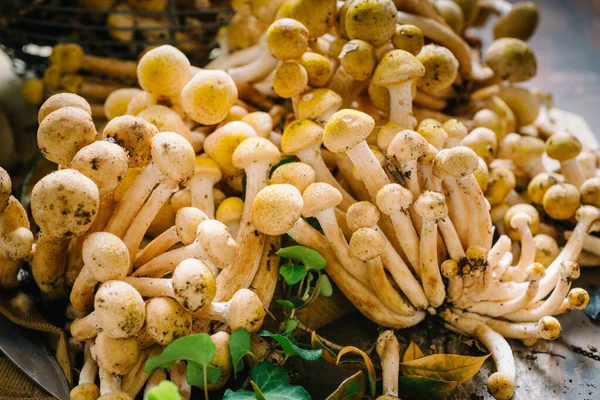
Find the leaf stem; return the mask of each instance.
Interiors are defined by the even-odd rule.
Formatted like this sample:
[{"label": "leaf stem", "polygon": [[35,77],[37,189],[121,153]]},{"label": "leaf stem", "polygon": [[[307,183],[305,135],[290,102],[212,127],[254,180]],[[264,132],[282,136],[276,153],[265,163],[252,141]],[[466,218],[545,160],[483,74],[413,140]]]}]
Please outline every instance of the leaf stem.
[{"label": "leaf stem", "polygon": [[321,336],[298,320],[296,320],[298,324],[297,328],[306,333],[311,334],[314,332],[317,337],[322,343],[326,345],[330,348],[335,351],[341,351],[344,347],[329,340]]}]

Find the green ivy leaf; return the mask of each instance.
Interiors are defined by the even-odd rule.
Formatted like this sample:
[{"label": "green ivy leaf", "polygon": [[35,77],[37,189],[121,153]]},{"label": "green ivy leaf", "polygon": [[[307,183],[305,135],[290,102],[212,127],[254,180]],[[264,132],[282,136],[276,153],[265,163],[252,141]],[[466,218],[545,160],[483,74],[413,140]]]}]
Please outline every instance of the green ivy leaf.
[{"label": "green ivy leaf", "polygon": [[146,361],[144,369],[145,373],[150,373],[157,368],[170,368],[176,361],[181,360],[191,361],[201,365],[208,365],[212,360],[216,351],[216,347],[209,335],[205,333],[182,337],[174,341],[165,347],[161,354],[150,358]]},{"label": "green ivy leaf", "polygon": [[275,301],[277,302],[277,303],[286,308],[294,309],[298,309],[304,306],[306,302],[300,299],[280,299]]},{"label": "green ivy leaf", "polygon": [[358,371],[358,372],[345,380],[341,383],[338,387],[326,400],[348,400],[361,399],[364,397],[367,387],[367,382],[364,374],[362,371]]},{"label": "green ivy leaf", "polygon": [[285,324],[286,328],[284,333],[290,333],[294,331],[297,327],[299,322],[294,319],[287,319],[285,322]]},{"label": "green ivy leaf", "polygon": [[203,365],[190,361],[187,363],[186,374],[187,382],[193,386],[204,387],[204,371],[206,368],[206,382],[209,384],[215,384],[220,377],[222,372],[220,368],[212,365]]},{"label": "green ivy leaf", "polygon": [[320,358],[323,350],[319,349],[315,350],[303,348],[300,343],[298,343],[291,333],[281,334],[275,334],[270,332],[266,330],[262,330],[258,335],[264,337],[269,337],[277,341],[281,346],[286,356],[298,356],[308,361],[314,361]]},{"label": "green ivy leaf", "polygon": [[178,387],[173,382],[165,380],[161,382],[156,386],[149,390],[147,394],[147,400],[180,400],[182,399],[180,395]]},{"label": "green ivy leaf", "polygon": [[271,168],[269,175],[270,178],[271,176],[276,169],[283,165],[295,162],[295,159],[292,157],[286,157],[284,158],[283,158],[275,165]]},{"label": "green ivy leaf", "polygon": [[333,293],[333,289],[331,283],[329,279],[326,275],[322,275],[319,279],[320,284],[319,288],[319,295],[326,297],[330,297]]},{"label": "green ivy leaf", "polygon": [[454,389],[458,386],[459,382],[453,381],[447,381],[434,379],[421,376],[399,376],[399,383],[400,397],[409,397],[413,398],[416,396],[433,400],[444,400],[448,398]]},{"label": "green ivy leaf", "polygon": [[252,354],[250,350],[250,345],[251,345],[249,332],[242,328],[240,328],[231,334],[229,341],[229,345],[233,368],[235,377],[236,373],[244,368],[243,357],[248,354]]},{"label": "green ivy leaf", "polygon": [[285,258],[296,260],[300,262],[305,265],[308,270],[320,270],[326,267],[327,263],[325,259],[316,251],[312,249],[302,246],[298,245],[296,246],[292,246],[280,249],[277,253],[280,257]]},{"label": "green ivy leaf", "polygon": [[273,365],[267,362],[262,362],[255,365],[251,372],[252,380],[251,382],[254,392],[243,390],[233,391],[229,389],[224,394],[223,400],[248,400],[252,399],[279,400],[311,400],[311,397],[305,389],[299,386],[293,386],[288,383],[288,375],[287,370],[283,367]]},{"label": "green ivy leaf", "polygon": [[285,264],[280,266],[280,271],[279,269],[280,274],[284,279],[287,285],[294,285],[300,282],[307,274],[306,268],[302,265]]}]

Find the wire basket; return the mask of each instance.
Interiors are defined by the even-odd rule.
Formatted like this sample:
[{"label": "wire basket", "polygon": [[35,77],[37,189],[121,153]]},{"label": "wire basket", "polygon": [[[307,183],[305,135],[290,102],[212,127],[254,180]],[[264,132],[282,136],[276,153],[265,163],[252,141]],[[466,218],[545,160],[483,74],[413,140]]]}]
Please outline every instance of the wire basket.
[{"label": "wire basket", "polygon": [[[130,9],[125,1],[118,2],[113,0],[36,0],[22,1],[14,0],[9,2],[0,1],[0,44],[13,60],[16,73],[42,76],[44,68],[49,64],[50,47],[61,42],[69,42],[78,43],[87,54],[130,60],[135,60],[144,50],[163,44],[171,44],[182,50],[194,65],[203,65],[216,45],[216,34],[220,27],[226,24],[233,13],[226,0],[201,1],[195,0],[163,0],[164,8],[156,11],[138,10]],[[198,8],[196,3],[204,3],[207,8]],[[95,8],[81,6],[86,3],[92,4]]]}]

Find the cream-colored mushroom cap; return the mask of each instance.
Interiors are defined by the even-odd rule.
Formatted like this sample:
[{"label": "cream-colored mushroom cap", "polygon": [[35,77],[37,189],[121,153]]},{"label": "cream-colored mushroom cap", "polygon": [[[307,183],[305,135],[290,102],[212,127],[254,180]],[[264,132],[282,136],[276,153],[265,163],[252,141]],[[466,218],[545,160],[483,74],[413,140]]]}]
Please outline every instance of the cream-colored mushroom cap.
[{"label": "cream-colored mushroom cap", "polygon": [[385,54],[376,67],[373,77],[374,84],[387,87],[397,85],[410,80],[419,78],[424,76],[425,72],[425,67],[419,62],[415,56],[408,52],[403,50],[392,50]]},{"label": "cream-colored mushroom cap", "polygon": [[538,6],[533,1],[521,1],[513,4],[509,12],[499,17],[494,26],[493,30],[495,39],[507,37],[520,39],[526,41],[531,37],[537,28],[540,14]]},{"label": "cream-colored mushroom cap", "polygon": [[346,221],[351,231],[355,231],[361,228],[372,227],[378,223],[380,216],[380,212],[378,208],[369,201],[361,201],[353,204],[348,208],[346,215]]},{"label": "cream-colored mushroom cap", "polygon": [[126,277],[129,271],[130,261],[130,255],[127,247],[120,238],[113,234],[108,232],[96,232],[89,235],[83,244],[82,251],[82,257],[85,265],[91,275],[97,280],[101,282],[111,279],[122,279]]},{"label": "cream-colored mushroom cap", "polygon": [[229,379],[233,368],[229,342],[230,336],[227,332],[221,331],[215,333],[210,336],[216,348],[215,350],[215,354],[210,364],[215,366],[221,369],[221,375],[218,381],[214,384],[208,384],[208,390],[215,390],[225,385]]},{"label": "cream-colored mushroom cap", "polygon": [[561,263],[561,278],[572,281],[573,280],[579,278],[580,274],[580,265],[576,262],[567,260]]},{"label": "cream-colored mushroom cap", "polygon": [[4,168],[0,167],[0,213],[3,212],[8,205],[12,190],[12,182],[10,177],[8,173]]},{"label": "cream-colored mushroom cap", "polygon": [[70,393],[70,398],[73,400],[89,400],[96,399],[100,398],[100,391],[98,387],[95,383],[81,383],[73,388]]},{"label": "cream-colored mushroom cap", "polygon": [[557,132],[547,139],[546,144],[546,151],[549,157],[561,161],[565,161],[576,157],[580,154],[582,147],[581,142],[572,134],[565,132]]},{"label": "cream-colored mushroom cap", "polygon": [[257,136],[255,130],[247,123],[239,121],[232,121],[222,126],[207,137],[203,144],[205,153],[220,166],[224,175],[229,176],[238,175],[243,173],[232,164],[232,155],[239,144],[248,138]]},{"label": "cream-colored mushroom cap", "polygon": [[537,68],[537,62],[535,54],[528,44],[518,39],[510,38],[502,38],[494,41],[485,54],[485,63],[494,71],[495,75],[504,80],[512,82],[521,82],[529,80],[536,74]]},{"label": "cream-colored mushroom cap", "polygon": [[284,130],[281,141],[281,146],[282,152],[286,155],[292,155],[301,150],[307,148],[319,148],[323,139],[323,127],[308,119],[299,119],[289,124]]},{"label": "cream-colored mushroom cap", "polygon": [[512,144],[512,161],[517,165],[523,165],[537,158],[541,157],[545,150],[545,145],[544,141],[538,138],[530,136],[522,136],[520,139]]},{"label": "cream-colored mushroom cap", "polygon": [[332,90],[324,88],[318,88],[309,91],[300,96],[297,107],[297,115],[299,120],[306,119],[316,119],[328,110],[340,108],[343,102],[342,97]]},{"label": "cream-colored mushroom cap", "polygon": [[557,339],[560,335],[561,331],[561,326],[558,320],[551,316],[544,316],[538,321],[537,328],[537,332],[540,337],[545,340],[553,340]]},{"label": "cream-colored mushroom cap", "polygon": [[150,93],[143,91],[137,94],[132,97],[127,106],[125,115],[130,115],[137,116],[141,112],[146,109],[156,104],[155,100]]},{"label": "cream-colored mushroom cap", "polygon": [[188,182],[192,177],[194,173],[195,163],[195,154],[191,145],[186,139],[174,132],[161,132],[152,137],[152,158],[159,168],[161,172],[174,181],[181,184]]},{"label": "cream-colored mushroom cap", "polygon": [[389,144],[388,149],[388,154],[398,160],[403,161],[415,160],[425,155],[428,151],[429,145],[426,139],[415,131],[409,130],[403,130],[395,135],[395,136]]},{"label": "cream-colored mushroom cap", "polygon": [[308,47],[309,33],[307,28],[300,22],[294,19],[288,18],[282,18],[272,23],[267,30],[267,44],[274,56],[281,60],[287,60],[301,57]]},{"label": "cream-colored mushroom cap", "polygon": [[520,214],[524,214],[528,216],[530,220],[529,224],[529,228],[533,235],[537,234],[539,230],[540,224],[540,219],[538,211],[531,205],[522,203],[510,207],[506,212],[504,216],[504,227],[507,235],[513,240],[520,240],[521,236],[520,231],[514,228],[511,222],[516,215]]},{"label": "cream-colored mushroom cap", "polygon": [[237,88],[233,80],[226,72],[217,70],[202,70],[195,75],[185,86],[181,92],[181,100],[183,108],[187,115],[195,121],[204,125],[212,125],[221,122],[227,115],[231,107],[237,99],[238,95]]},{"label": "cream-colored mushroom cap", "polygon": [[242,121],[250,125],[256,132],[259,137],[268,138],[271,133],[273,129],[273,120],[270,113],[259,111],[249,113],[242,117],[241,121]]},{"label": "cream-colored mushroom cap", "polygon": [[102,284],[95,295],[94,304],[94,312],[96,316],[98,324],[107,335],[113,338],[129,338],[135,336],[143,326],[145,319],[145,305],[143,299],[136,289],[124,281],[112,280]]},{"label": "cream-colored mushroom cap", "polygon": [[224,268],[230,265],[233,261],[237,248],[235,241],[232,237],[227,226],[219,221],[210,219],[200,223],[198,227],[197,234],[198,239],[202,245],[204,250],[215,265],[219,268]]},{"label": "cream-colored mushroom cap", "polygon": [[500,400],[508,400],[512,398],[515,392],[516,384],[513,377],[500,372],[496,372],[489,376],[486,382],[486,386],[494,398]]},{"label": "cream-colored mushroom cap", "polygon": [[138,81],[142,89],[156,96],[165,96],[169,97],[178,96],[182,89],[191,78],[190,63],[185,54],[176,48],[170,45],[163,45],[147,51],[138,63],[137,70]]},{"label": "cream-colored mushroom cap", "polygon": [[360,39],[368,42],[377,47],[382,45],[390,40],[394,34],[397,20],[397,10],[393,1],[389,0],[355,0],[350,4],[345,16],[345,28],[348,38],[353,39]]},{"label": "cream-colored mushroom cap", "polygon": [[211,178],[214,183],[216,183],[220,181],[222,177],[222,172],[218,164],[213,160],[205,154],[203,154],[195,157],[195,164],[194,175],[198,176],[202,176],[204,178]]},{"label": "cream-colored mushroom cap", "polygon": [[364,81],[371,77],[377,62],[375,48],[367,42],[359,39],[355,39],[347,42],[343,47],[338,57],[343,68],[353,79],[360,81]]},{"label": "cream-colored mushroom cap", "polygon": [[131,167],[142,167],[149,163],[151,159],[151,143],[152,137],[158,133],[158,129],[154,125],[139,117],[126,115],[117,117],[108,122],[102,133],[102,139],[109,138],[115,141],[115,143],[123,147],[128,153],[130,158],[129,161]]},{"label": "cream-colored mushroom cap", "polygon": [[369,98],[374,106],[378,109],[385,112],[385,113],[389,113],[390,109],[390,94],[389,90],[385,87],[376,85],[373,79],[369,80],[368,91]]},{"label": "cream-colored mushroom cap", "polygon": [[458,61],[452,52],[445,47],[432,44],[423,47],[420,52],[416,57],[419,62],[425,67],[425,74],[421,78],[417,80],[417,84],[418,88],[428,93],[434,94],[442,91],[450,87],[457,77],[459,65]]},{"label": "cream-colored mushroom cap", "polygon": [[189,128],[178,113],[171,108],[161,105],[151,105],[140,112],[137,116],[152,124],[157,128],[159,132],[163,132],[167,131],[172,132],[176,132],[187,140],[191,142],[191,132]]},{"label": "cream-colored mushroom cap", "polygon": [[306,218],[312,217],[327,209],[335,207],[342,202],[342,195],[338,189],[324,182],[316,182],[307,187],[302,194],[304,205],[302,215]]},{"label": "cream-colored mushroom cap", "polygon": [[533,239],[536,249],[535,261],[541,263],[544,267],[548,267],[556,258],[558,255],[560,250],[556,241],[553,237],[545,234],[536,234]]},{"label": "cream-colored mushroom cap", "polygon": [[600,207],[600,177],[596,176],[588,179],[584,181],[579,190],[581,194],[583,204],[595,206],[596,207]]},{"label": "cream-colored mushroom cap", "polygon": [[258,192],[252,205],[251,219],[254,226],[257,230],[265,234],[273,236],[281,235],[286,233],[300,217],[303,209],[303,199],[301,194],[294,186],[287,184],[276,184],[265,187]]},{"label": "cream-colored mushroom cap", "polygon": [[82,97],[73,93],[58,93],[48,98],[41,106],[38,113],[38,122],[40,125],[46,116],[60,108],[69,107],[79,108],[91,116],[91,108],[88,102]]},{"label": "cream-colored mushroom cap", "polygon": [[121,338],[112,338],[104,332],[100,332],[95,339],[94,350],[95,357],[99,367],[113,374],[119,375],[123,375],[130,371],[135,365],[139,359],[140,351],[138,342],[136,338],[125,339]]},{"label": "cream-colored mushroom cap", "polygon": [[310,165],[300,162],[293,162],[279,166],[272,174],[270,180],[270,184],[289,184],[295,186],[302,194],[305,190],[305,189],[315,181],[315,171]]},{"label": "cream-colored mushroom cap", "polygon": [[447,174],[456,178],[462,178],[472,173],[479,166],[479,159],[476,153],[468,147],[462,146],[458,146],[451,149],[443,149],[436,156],[433,167],[434,173],[439,176],[445,174]]},{"label": "cream-colored mushroom cap", "polygon": [[419,124],[417,128],[417,132],[426,139],[427,142],[437,148],[441,148],[444,144],[448,138],[447,132],[443,129],[442,124],[438,121],[431,118],[427,118],[422,120]]},{"label": "cream-colored mushroom cap", "polygon": [[174,295],[178,302],[188,311],[193,312],[200,310],[208,306],[214,299],[216,292],[216,280],[211,270],[201,261],[197,259],[187,259],[178,264],[173,274],[172,281]]},{"label": "cream-colored mushroom cap", "polygon": [[510,86],[502,87],[496,95],[504,101],[515,115],[519,126],[525,126],[534,122],[539,114],[540,106],[540,99],[533,93],[525,88],[512,85]]},{"label": "cream-colored mushroom cap", "polygon": [[350,254],[355,258],[362,261],[367,261],[377,257],[384,251],[386,243],[385,239],[381,233],[371,228],[365,227],[364,228],[360,228],[354,232],[350,240],[349,247]]},{"label": "cream-colored mushroom cap", "polygon": [[100,195],[114,191],[126,174],[129,166],[129,158],[123,148],[117,144],[106,141],[97,141],[78,151],[70,164],[70,168],[77,170],[92,180],[97,185]]},{"label": "cream-colored mushroom cap", "polygon": [[360,111],[348,109],[344,109],[337,112],[330,118],[325,127],[323,135],[323,143],[329,150],[336,153],[343,152],[351,149],[364,140],[370,135],[374,128],[375,122],[373,118],[367,114]]},{"label": "cream-colored mushroom cap", "polygon": [[145,327],[146,331],[153,340],[161,346],[165,346],[180,337],[186,336],[191,333],[192,321],[192,314],[181,306],[178,302],[171,298],[167,297],[156,297],[149,300],[146,305],[146,323]]},{"label": "cream-colored mushroom cap", "polygon": [[395,183],[384,185],[378,192],[376,198],[376,202],[378,207],[381,212],[387,215],[391,215],[401,211],[405,211],[409,208],[413,201],[413,195],[409,190],[400,185]]},{"label": "cream-colored mushroom cap", "polygon": [[98,189],[94,182],[76,170],[70,169],[64,169],[49,174],[36,183],[32,191],[31,206],[33,218],[45,234],[56,237],[68,237],[77,236],[87,231],[94,220],[99,206],[99,194]]},{"label": "cream-colored mushroom cap", "polygon": [[194,207],[182,207],[177,212],[175,218],[175,223],[177,234],[182,243],[185,245],[191,244],[196,238],[196,231],[200,223],[208,219],[208,216],[200,210]]},{"label": "cream-colored mushroom cap", "polygon": [[414,204],[414,209],[418,215],[425,219],[432,220],[438,220],[446,218],[448,214],[448,210],[444,195],[438,192],[426,191],[419,196]]},{"label": "cream-colored mushroom cap", "polygon": [[127,113],[127,109],[130,102],[133,97],[144,92],[137,88],[121,88],[123,89],[118,89],[109,94],[104,103],[104,113],[106,117],[109,121],[116,117],[128,114]]},{"label": "cream-colored mushroom cap", "polygon": [[42,154],[49,160],[56,163],[65,165],[69,163],[78,151],[82,148],[95,141],[97,137],[97,133],[92,119],[90,114],[80,108],[72,107],[62,107],[48,114],[40,124],[38,128],[37,137],[38,146]]},{"label": "cream-colored mushroom cap", "polygon": [[239,144],[233,154],[232,159],[233,165],[238,168],[243,169],[248,168],[253,165],[259,163],[274,165],[280,161],[280,154],[278,149],[270,140],[259,137],[253,137],[247,139]]},{"label": "cream-colored mushroom cap", "polygon": [[240,328],[246,329],[248,332],[252,333],[258,331],[262,325],[266,313],[260,299],[255,293],[248,289],[239,289],[233,296],[230,301],[230,307],[228,321],[230,329],[233,332]]}]

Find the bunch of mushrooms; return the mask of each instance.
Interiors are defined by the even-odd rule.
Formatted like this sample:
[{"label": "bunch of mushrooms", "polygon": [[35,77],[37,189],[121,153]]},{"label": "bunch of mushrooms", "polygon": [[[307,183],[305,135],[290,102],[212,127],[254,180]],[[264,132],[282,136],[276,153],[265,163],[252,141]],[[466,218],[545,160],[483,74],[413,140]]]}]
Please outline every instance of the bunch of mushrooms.
[{"label": "bunch of mushrooms", "polygon": [[[121,88],[111,92],[103,106],[107,124],[95,126],[89,102],[75,93],[52,95],[39,109],[38,143],[43,156],[61,167],[35,184],[32,195],[32,217],[40,229],[34,249],[25,212],[11,195],[10,177],[0,170],[0,236],[2,287],[14,287],[22,260],[30,261],[34,279],[47,301],[69,297],[72,309],[71,335],[84,351],[84,364],[72,398],[131,398],[165,378],[165,370],[144,374],[143,363],[178,337],[207,331],[219,349],[227,349],[228,334],[240,328],[257,333],[276,293],[279,260],[273,254],[285,235],[321,254],[328,261],[325,271],[358,311],[377,324],[395,330],[415,326],[431,314],[450,329],[478,339],[490,352],[498,370],[488,378],[487,387],[495,399],[511,399],[516,389],[515,363],[508,339],[518,339],[528,345],[558,338],[561,328],[556,315],[585,308],[590,300],[586,291],[573,285],[582,265],[600,264],[600,239],[590,234],[600,228],[600,181],[597,154],[553,120],[548,94],[518,85],[536,75],[536,55],[526,42],[538,22],[537,8],[528,2],[511,5],[503,1],[402,1],[382,0],[269,2],[252,0],[234,3],[236,15],[219,39],[220,53],[202,69],[193,66],[182,52],[168,44],[149,50],[138,61],[135,72],[140,88]],[[397,398],[399,346],[393,331],[387,330],[378,339],[377,351],[383,363],[384,399]],[[480,42],[465,30],[495,16],[494,42],[482,51]],[[183,398],[191,398],[183,361],[167,371]],[[228,372],[210,390],[227,384]],[[221,353],[222,370],[232,371]],[[316,218],[320,231],[306,220]],[[283,157],[294,161],[278,166]]]}]

